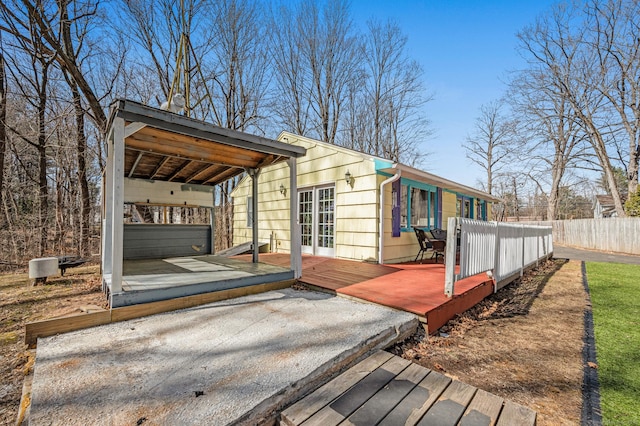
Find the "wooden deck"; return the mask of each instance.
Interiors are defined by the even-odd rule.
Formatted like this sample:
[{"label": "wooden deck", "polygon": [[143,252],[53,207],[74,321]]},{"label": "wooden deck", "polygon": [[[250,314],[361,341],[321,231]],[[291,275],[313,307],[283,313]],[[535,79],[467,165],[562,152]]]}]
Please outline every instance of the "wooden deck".
[{"label": "wooden deck", "polygon": [[[456,283],[454,297],[448,298],[444,293],[445,268],[443,264],[425,260],[422,264],[415,263],[384,265],[322,257],[302,255],[302,273],[301,282],[321,290],[352,298],[359,299],[413,313],[425,324],[429,332],[434,332],[457,314],[464,312],[474,306],[493,292],[493,283],[484,273]],[[287,267],[289,263],[289,254],[260,254],[260,262]],[[237,256],[242,259],[250,261],[251,256]]]},{"label": "wooden deck", "polygon": [[[212,255],[202,255],[198,256],[187,256],[156,259],[128,259],[123,262],[122,292],[111,294],[111,308],[155,302],[208,293],[224,291],[232,289],[293,280],[294,273],[288,266],[284,268],[268,263],[250,263],[236,259]],[[106,287],[110,288],[110,274],[104,277]]]},{"label": "wooden deck", "polygon": [[536,425],[536,412],[497,396],[455,380],[384,351],[379,351],[350,369],[283,411],[280,416],[280,425],[320,425],[324,426],[339,425],[417,425],[514,426]]}]

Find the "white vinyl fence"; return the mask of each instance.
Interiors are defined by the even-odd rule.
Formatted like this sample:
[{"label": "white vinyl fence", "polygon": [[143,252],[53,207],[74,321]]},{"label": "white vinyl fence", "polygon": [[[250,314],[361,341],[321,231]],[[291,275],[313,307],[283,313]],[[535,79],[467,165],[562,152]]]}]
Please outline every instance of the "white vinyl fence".
[{"label": "white vinyl fence", "polygon": [[460,251],[460,265],[459,274],[455,273],[455,263],[458,237],[456,232],[448,232],[447,239],[445,290],[447,296],[453,296],[456,281],[484,272],[490,272],[496,281],[496,290],[522,274],[525,269],[536,264],[542,259],[550,257],[553,251],[552,227],[548,226],[529,225],[497,222],[487,222],[461,218],[449,218],[448,229],[453,230],[460,229],[459,237]]}]

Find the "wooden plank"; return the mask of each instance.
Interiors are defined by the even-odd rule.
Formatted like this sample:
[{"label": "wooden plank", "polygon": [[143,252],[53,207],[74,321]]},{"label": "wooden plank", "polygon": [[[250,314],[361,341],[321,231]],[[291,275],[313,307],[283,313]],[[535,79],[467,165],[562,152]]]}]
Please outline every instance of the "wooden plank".
[{"label": "wooden plank", "polygon": [[394,356],[386,351],[377,351],[376,353],[357,364],[321,387],[300,401],[283,411],[281,415],[281,424],[293,426],[301,423],[310,417],[372,372]]},{"label": "wooden plank", "polygon": [[412,389],[426,377],[430,370],[427,369],[417,364],[411,364],[383,388],[365,403],[344,422],[340,425],[365,426],[378,424]]},{"label": "wooden plank", "polygon": [[281,289],[290,287],[296,280],[288,280],[279,282],[262,284],[207,293],[148,303],[111,309],[111,318],[112,322],[122,321],[160,313],[189,308],[218,301],[260,293],[268,291]]},{"label": "wooden plank", "polygon": [[436,403],[432,406],[418,423],[419,426],[434,425],[448,425],[455,426],[465,411],[466,408],[476,392],[476,388],[458,381],[453,381],[442,394]]},{"label": "wooden plank", "polygon": [[103,311],[88,313],[34,322],[27,323],[25,327],[25,343],[30,346],[35,345],[38,337],[45,337],[95,326],[99,325],[108,324],[111,320],[111,313],[107,310]]},{"label": "wooden plank", "polygon": [[415,425],[429,409],[451,382],[450,378],[439,373],[431,371],[379,424],[380,426]]},{"label": "wooden plank", "polygon": [[162,301],[117,308],[95,312],[83,313],[76,315],[28,323],[25,327],[25,343],[31,346],[36,345],[38,337],[44,337],[110,323],[181,309],[187,308],[218,301],[290,287],[296,280],[287,280],[274,283],[262,284],[190,296]]},{"label": "wooden plank", "polygon": [[461,426],[491,426],[495,425],[503,405],[503,399],[496,395],[487,392],[479,388],[473,399],[467,408],[459,424]]},{"label": "wooden plank", "polygon": [[316,413],[305,422],[305,426],[310,426],[314,425],[323,426],[329,426],[336,425],[340,423],[349,416],[408,366],[410,362],[399,357],[394,357],[368,375],[334,401]]},{"label": "wooden plank", "polygon": [[536,424],[536,412],[526,407],[510,401],[506,401],[503,408],[497,423],[497,426],[532,426]]}]

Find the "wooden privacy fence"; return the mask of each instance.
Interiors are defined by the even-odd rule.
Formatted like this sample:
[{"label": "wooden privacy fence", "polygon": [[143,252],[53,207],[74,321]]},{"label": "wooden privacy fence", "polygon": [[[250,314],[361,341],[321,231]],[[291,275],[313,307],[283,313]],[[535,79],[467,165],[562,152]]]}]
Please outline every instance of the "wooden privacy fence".
[{"label": "wooden privacy fence", "polygon": [[640,217],[626,218],[584,219],[540,222],[531,222],[537,224],[541,224],[553,227],[553,239],[558,244],[588,249],[640,255]]},{"label": "wooden privacy fence", "polygon": [[450,297],[454,294],[455,282],[474,275],[485,272],[490,272],[495,281],[495,289],[497,290],[522,274],[525,269],[538,263],[542,259],[551,257],[553,250],[552,226],[531,225],[496,222],[487,222],[454,217],[448,219],[448,230],[460,229],[459,238],[460,249],[459,266],[459,274],[455,272],[458,237],[456,232],[449,232],[447,236],[447,249],[445,265],[445,294]]}]

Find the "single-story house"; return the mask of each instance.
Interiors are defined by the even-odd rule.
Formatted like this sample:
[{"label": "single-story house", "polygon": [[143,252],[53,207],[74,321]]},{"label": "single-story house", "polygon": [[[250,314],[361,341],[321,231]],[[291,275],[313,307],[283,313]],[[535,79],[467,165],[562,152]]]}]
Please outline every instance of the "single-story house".
[{"label": "single-story house", "polygon": [[[302,243],[302,252],[313,255],[382,263],[395,263],[413,260],[419,249],[413,227],[446,229],[448,218],[454,216],[490,220],[491,204],[500,200],[487,193],[440,177],[413,167],[287,132],[282,132],[277,141],[306,148],[306,156],[297,158],[297,183],[295,192],[290,191],[287,167],[278,164],[262,168],[258,177],[258,240],[270,243],[270,252],[289,252],[291,248],[290,225],[290,198],[295,196]],[[251,178],[246,176],[232,192],[234,213],[233,244],[238,245],[251,241],[254,217]]]},{"label": "single-story house", "polygon": [[597,219],[615,217],[617,217],[617,214],[615,210],[615,206],[612,195],[596,195],[594,202],[594,218]]}]

